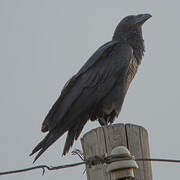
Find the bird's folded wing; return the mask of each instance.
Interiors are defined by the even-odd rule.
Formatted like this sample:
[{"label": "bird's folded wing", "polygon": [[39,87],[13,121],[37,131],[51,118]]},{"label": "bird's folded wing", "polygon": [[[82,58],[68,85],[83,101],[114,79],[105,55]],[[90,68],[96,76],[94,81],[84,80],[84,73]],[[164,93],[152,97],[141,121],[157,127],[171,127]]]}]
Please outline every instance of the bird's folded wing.
[{"label": "bird's folded wing", "polygon": [[118,42],[109,42],[104,45],[97,50],[80,70],[77,74],[73,76],[65,87],[64,87],[60,96],[49,112],[44,121],[42,127],[48,130],[51,130],[57,126],[63,126],[65,130],[71,123],[72,126],[75,122],[76,117],[88,109],[92,108],[92,106],[99,102],[112,88],[117,80],[117,75],[121,73],[122,70],[127,68],[130,60],[132,56],[132,50],[129,46],[125,45],[119,45]]}]

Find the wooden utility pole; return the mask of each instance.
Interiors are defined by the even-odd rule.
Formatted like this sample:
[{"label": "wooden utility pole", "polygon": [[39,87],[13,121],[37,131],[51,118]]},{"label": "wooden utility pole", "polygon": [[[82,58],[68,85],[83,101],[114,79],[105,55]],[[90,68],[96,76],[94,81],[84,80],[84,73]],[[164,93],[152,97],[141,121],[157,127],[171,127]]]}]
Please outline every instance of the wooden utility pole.
[{"label": "wooden utility pole", "polygon": [[[148,139],[148,133],[143,127],[135,125],[129,124],[115,124],[113,125],[96,128],[85,134],[81,140],[82,145],[84,154],[87,159],[96,155],[101,156],[106,155],[110,155],[110,154],[112,150],[113,149],[118,146],[126,146],[129,150],[131,154],[135,156],[135,158],[150,158],[149,146]],[[107,172],[107,165],[105,164],[98,164],[98,165],[90,167],[87,166],[87,179],[90,180],[112,180],[111,174]],[[138,161],[137,163],[139,167],[139,168],[134,171],[135,176],[135,180],[152,180],[152,174],[151,163],[146,161]],[[128,180],[131,178],[126,178],[123,180]]]}]

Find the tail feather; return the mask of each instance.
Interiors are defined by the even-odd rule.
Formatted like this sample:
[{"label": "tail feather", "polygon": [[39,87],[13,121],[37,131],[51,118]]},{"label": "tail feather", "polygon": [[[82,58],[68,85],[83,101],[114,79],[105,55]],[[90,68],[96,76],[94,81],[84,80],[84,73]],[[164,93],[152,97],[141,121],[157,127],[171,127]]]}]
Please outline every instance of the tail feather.
[{"label": "tail feather", "polygon": [[30,156],[39,151],[39,152],[36,156],[33,162],[33,163],[41,156],[43,152],[45,152],[47,148],[55,142],[64,132],[63,133],[59,133],[51,131],[52,132],[49,132],[45,138],[35,147],[30,155]]},{"label": "tail feather", "polygon": [[[45,138],[35,147],[30,155],[30,156],[37,152],[39,152],[38,153],[35,158],[33,162],[34,163],[48,148],[51,145],[60,137],[67,131],[68,131],[68,136],[67,134],[66,142],[64,147],[63,154],[64,155],[69,152],[68,151],[73,144],[75,139],[76,140],[78,138],[84,126],[88,120],[89,118],[88,113],[84,113],[81,115],[76,119],[75,118],[72,125],[72,121],[67,121],[67,122],[62,125],[64,126],[54,128],[53,130],[49,131],[49,132]],[[69,123],[71,122],[71,124]]]},{"label": "tail feather", "polygon": [[87,116],[83,118],[81,123],[79,123],[79,125],[75,135],[75,140],[77,140],[80,134],[81,133],[84,126],[88,120],[89,119],[89,115],[84,114]]},{"label": "tail feather", "polygon": [[31,156],[35,153],[39,151],[43,146],[43,145],[47,140],[49,138],[50,134],[48,134],[39,144],[35,147],[30,155]]},{"label": "tail feather", "polygon": [[77,128],[75,127],[71,129],[68,131],[67,139],[66,137],[66,142],[64,148],[62,156],[63,154],[64,156],[67,152],[68,154],[68,152],[70,148],[73,144],[74,142],[74,138],[76,131]]},{"label": "tail feather", "polygon": [[76,141],[79,136],[83,128],[87,121],[88,121],[89,117],[86,112],[85,114],[84,112],[84,116],[81,116],[78,123],[68,131],[68,133],[65,144],[64,148],[63,153],[62,155],[66,155],[66,153],[68,153],[70,148],[71,148],[74,142],[75,139]]}]

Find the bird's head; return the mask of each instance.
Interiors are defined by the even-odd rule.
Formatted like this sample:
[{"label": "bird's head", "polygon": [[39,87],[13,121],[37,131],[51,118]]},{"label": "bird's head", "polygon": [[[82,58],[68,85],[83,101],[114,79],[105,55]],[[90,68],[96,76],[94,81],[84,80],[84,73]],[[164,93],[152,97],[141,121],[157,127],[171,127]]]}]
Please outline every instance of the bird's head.
[{"label": "bird's head", "polygon": [[136,32],[141,31],[141,28],[144,23],[150,18],[153,17],[149,14],[140,14],[138,15],[131,15],[126,17],[122,19],[116,28],[114,34],[113,38],[114,40],[118,40],[118,39],[122,34],[123,38],[129,38],[127,37],[132,36],[133,33],[138,33]]}]

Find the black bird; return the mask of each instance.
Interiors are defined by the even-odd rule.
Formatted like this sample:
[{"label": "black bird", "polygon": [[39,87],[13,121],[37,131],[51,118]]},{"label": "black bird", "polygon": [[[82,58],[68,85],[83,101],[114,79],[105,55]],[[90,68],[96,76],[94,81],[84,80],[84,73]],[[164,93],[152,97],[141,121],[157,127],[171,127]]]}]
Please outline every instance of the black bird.
[{"label": "black bird", "polygon": [[126,17],[120,22],[116,28],[111,41],[100,47],[89,59],[79,71],[79,72],[72,77],[65,85],[59,97],[48,113],[42,125],[41,132],[48,132],[47,136],[35,147],[30,155],[31,155],[39,151],[34,161],[35,162],[45,150],[66,132],[68,132],[63,152],[63,156],[68,152],[73,143],[79,136],[84,126],[88,120],[95,121],[97,119],[102,126],[114,122],[115,117],[119,115],[126,94],[130,84],[136,73],[139,65],[141,64],[142,57],[144,54],[144,41],[142,35],[142,24],[152,16],[149,14],[141,14],[137,15],[131,15]]}]

